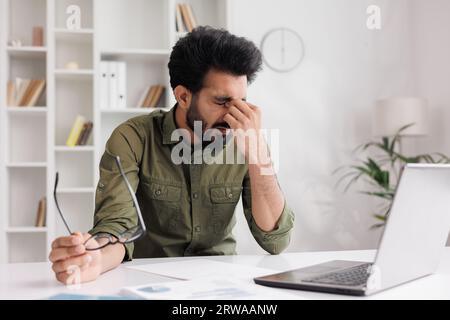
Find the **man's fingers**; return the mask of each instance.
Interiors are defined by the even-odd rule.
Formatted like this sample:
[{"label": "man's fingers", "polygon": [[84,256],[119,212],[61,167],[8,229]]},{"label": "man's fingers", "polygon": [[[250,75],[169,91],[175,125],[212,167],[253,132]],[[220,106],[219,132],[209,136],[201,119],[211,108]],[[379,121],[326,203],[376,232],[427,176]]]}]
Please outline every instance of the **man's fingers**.
[{"label": "man's fingers", "polygon": [[92,257],[88,254],[86,254],[79,256],[70,258],[62,261],[60,261],[53,263],[52,268],[55,273],[59,273],[74,269],[81,268],[92,261]]},{"label": "man's fingers", "polygon": [[237,99],[236,99],[229,102],[230,106],[234,106],[249,118],[251,118],[253,113],[253,112],[252,108],[250,108],[248,103],[245,101]]},{"label": "man's fingers", "polygon": [[225,115],[223,119],[229,124],[232,129],[234,129],[238,128],[239,123],[237,119],[233,117],[230,113],[229,113]]},{"label": "man's fingers", "polygon": [[59,273],[54,274],[56,275],[56,279],[60,282],[64,284],[68,284],[67,282],[68,280],[71,275],[66,272],[63,272]]},{"label": "man's fingers", "polygon": [[60,247],[52,249],[52,250],[49,256],[49,260],[52,262],[55,262],[60,260],[64,260],[73,256],[77,256],[81,255],[85,253],[85,246],[83,245],[76,245],[78,246],[66,247]]},{"label": "man's fingers", "polygon": [[83,243],[83,236],[80,234],[72,234],[74,235],[63,237],[62,237],[55,239],[52,243],[52,248],[66,247],[70,247],[78,245]]},{"label": "man's fingers", "polygon": [[237,107],[233,106],[229,108],[229,113],[236,119],[240,122],[244,124],[245,123],[250,120],[245,114],[240,111]]}]

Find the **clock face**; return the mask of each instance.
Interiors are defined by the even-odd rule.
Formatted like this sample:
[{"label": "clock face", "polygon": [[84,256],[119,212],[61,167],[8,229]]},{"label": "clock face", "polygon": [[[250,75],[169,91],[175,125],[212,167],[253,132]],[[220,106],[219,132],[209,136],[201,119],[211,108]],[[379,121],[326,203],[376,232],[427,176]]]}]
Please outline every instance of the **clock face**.
[{"label": "clock face", "polygon": [[297,32],[291,29],[285,28],[277,28],[267,32],[263,38],[261,44],[261,49],[264,62],[268,67],[277,72],[287,72],[291,71],[300,65],[304,57],[305,50],[303,40]]}]

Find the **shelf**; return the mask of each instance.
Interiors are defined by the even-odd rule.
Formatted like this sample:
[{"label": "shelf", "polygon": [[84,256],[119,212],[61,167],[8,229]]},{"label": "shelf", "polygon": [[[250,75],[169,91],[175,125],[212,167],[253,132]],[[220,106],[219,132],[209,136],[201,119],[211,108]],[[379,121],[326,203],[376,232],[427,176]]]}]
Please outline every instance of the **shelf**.
[{"label": "shelf", "polygon": [[60,76],[69,76],[67,77],[74,76],[90,76],[94,74],[94,70],[90,69],[80,69],[76,70],[62,69],[57,69],[53,72],[55,72],[55,75]]},{"label": "shelf", "polygon": [[55,151],[58,152],[90,152],[95,150],[94,146],[77,146],[73,147],[63,146],[55,146]]},{"label": "shelf", "polygon": [[106,114],[123,114],[150,113],[160,109],[162,110],[166,110],[162,108],[127,108],[125,109],[105,109],[101,110],[101,113]]},{"label": "shelf", "polygon": [[9,163],[5,166],[8,168],[45,168],[47,167],[47,163],[43,162],[17,162],[13,163]]},{"label": "shelf", "polygon": [[89,193],[93,193],[97,190],[95,188],[87,187],[85,188],[59,188],[57,192],[59,194],[76,194]]},{"label": "shelf", "polygon": [[36,47],[28,46],[18,47],[14,47],[8,46],[7,49],[9,56],[16,57],[23,57],[30,58],[34,57],[43,58],[45,57],[47,52],[47,48],[45,47]]},{"label": "shelf", "polygon": [[[67,231],[54,206],[52,196],[55,172],[59,172],[59,182],[58,195],[61,208],[72,230],[89,230],[92,225],[98,179],[98,167],[106,142],[115,128],[128,119],[138,116],[146,116],[157,110],[169,110],[174,103],[167,66],[174,42],[188,33],[175,32],[175,3],[186,2],[191,4],[199,25],[212,24],[223,26],[228,10],[228,0],[54,0],[0,0],[6,10],[0,10],[0,21],[4,27],[1,34],[3,49],[0,70],[4,73],[2,93],[6,95],[7,80],[24,79],[47,79],[46,91],[32,107],[6,106],[6,98],[0,111],[4,117],[0,132],[3,139],[2,148],[4,174],[0,199],[4,240],[0,242],[0,262],[29,262],[46,261],[51,240],[60,235],[67,235]],[[99,108],[100,92],[100,60],[119,61],[126,62],[126,109],[103,109]],[[77,114],[95,123],[87,145],[71,147],[65,145]],[[165,85],[166,89],[159,105],[166,108],[140,108],[139,102],[151,85]],[[80,30],[67,29],[67,7],[74,4],[81,9]],[[47,196],[47,227],[34,227],[40,199]],[[33,27],[39,26],[44,29],[44,42],[39,46],[33,46]],[[70,62],[76,62],[78,66],[74,71],[66,68]],[[12,46],[10,41],[21,39],[22,46]]]},{"label": "shelf", "polygon": [[95,33],[94,32],[94,30],[89,28],[76,30],[73,30],[61,28],[56,28],[55,31],[56,34],[68,34],[66,35],[80,34],[84,35],[85,34],[87,35]]},{"label": "shelf", "polygon": [[9,233],[44,233],[48,231],[48,228],[46,227],[11,227],[6,229],[6,232]]},{"label": "shelf", "polygon": [[62,69],[56,69],[55,72],[55,76],[60,79],[66,79],[70,80],[72,79],[87,80],[91,80],[93,79],[94,71],[91,69],[68,70]]},{"label": "shelf", "polygon": [[154,55],[169,56],[171,52],[170,50],[164,49],[106,49],[108,50],[103,50],[101,51],[101,55],[120,55],[124,56],[133,55]]},{"label": "shelf", "polygon": [[124,60],[131,59],[136,60],[136,59],[140,60],[165,63],[169,58],[170,54],[170,50],[160,49],[128,49],[116,50],[105,50],[101,51],[101,60]]},{"label": "shelf", "polygon": [[20,115],[33,116],[37,116],[46,115],[47,111],[47,107],[19,107],[13,106],[15,107],[7,107],[7,113],[13,115]]}]

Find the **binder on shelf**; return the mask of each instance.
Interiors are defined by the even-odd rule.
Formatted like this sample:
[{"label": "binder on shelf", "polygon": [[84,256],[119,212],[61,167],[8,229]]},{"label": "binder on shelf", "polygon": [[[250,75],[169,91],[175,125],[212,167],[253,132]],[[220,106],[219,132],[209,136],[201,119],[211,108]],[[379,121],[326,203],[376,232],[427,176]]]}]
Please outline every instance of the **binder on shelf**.
[{"label": "binder on shelf", "polygon": [[118,109],[118,66],[117,62],[110,62],[108,63],[109,69],[109,79],[108,83],[109,91],[109,107],[112,109]]},{"label": "binder on shelf", "polygon": [[66,142],[66,146],[73,147],[77,145],[77,142],[82,131],[85,122],[85,118],[83,116],[79,115],[76,118],[71,130],[68,138]]},{"label": "binder on shelf", "polygon": [[127,80],[127,73],[126,63],[124,62],[116,62],[117,68],[117,94],[116,98],[117,102],[117,108],[120,109],[125,109],[127,104],[126,102],[127,100],[126,90]]},{"label": "binder on shelf", "polygon": [[109,107],[109,90],[108,92],[109,83],[108,85],[109,79],[109,62],[105,61],[101,61],[100,64],[100,108],[101,110],[108,109]]},{"label": "binder on shelf", "polygon": [[116,61],[100,61],[100,107],[102,110],[109,109],[125,109],[127,106],[127,67],[126,62]]}]

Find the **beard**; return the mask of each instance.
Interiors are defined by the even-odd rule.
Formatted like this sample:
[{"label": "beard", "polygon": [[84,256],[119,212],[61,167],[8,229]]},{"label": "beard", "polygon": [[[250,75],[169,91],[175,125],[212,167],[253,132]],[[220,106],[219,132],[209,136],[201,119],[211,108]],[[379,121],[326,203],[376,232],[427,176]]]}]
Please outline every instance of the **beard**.
[{"label": "beard", "polygon": [[[188,126],[191,130],[195,132],[195,127],[194,125],[196,121],[201,121],[202,129],[203,136],[208,129],[218,129],[221,133],[221,137],[226,143],[227,129],[231,129],[230,128],[229,124],[223,121],[219,121],[215,122],[212,126],[208,126],[208,124],[204,117],[200,113],[198,105],[198,98],[194,95],[190,106],[187,112],[186,117],[186,122]],[[202,141],[203,149],[212,142],[210,141]],[[213,140],[217,138],[216,136],[213,136]]]},{"label": "beard", "polygon": [[222,133],[224,136],[225,134],[223,130],[226,129],[230,129],[230,128],[229,124],[223,121],[219,121],[214,123],[212,126],[208,126],[207,122],[201,114],[200,115],[198,104],[198,100],[196,96],[197,95],[194,95],[190,106],[187,112],[186,117],[186,122],[189,128],[193,131],[194,131],[194,125],[195,121],[201,121],[202,127],[202,131],[203,135],[208,129],[219,129]]}]

